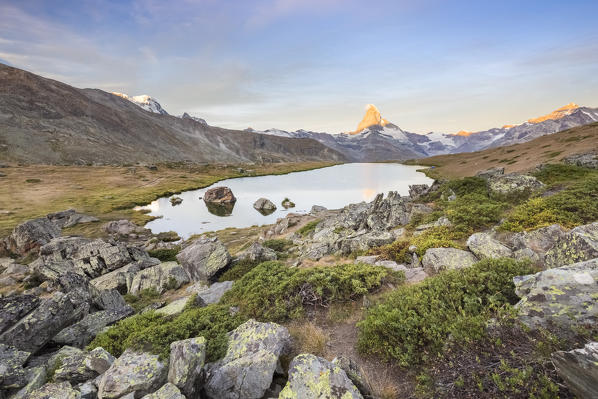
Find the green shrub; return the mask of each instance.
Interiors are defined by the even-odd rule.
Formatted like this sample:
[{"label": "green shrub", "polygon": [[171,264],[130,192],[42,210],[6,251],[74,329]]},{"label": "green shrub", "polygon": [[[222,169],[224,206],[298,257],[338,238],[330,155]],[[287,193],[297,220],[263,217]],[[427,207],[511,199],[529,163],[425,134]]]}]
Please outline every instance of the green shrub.
[{"label": "green shrub", "polygon": [[549,164],[532,174],[543,183],[547,185],[551,185],[570,182],[579,181],[592,174],[596,175],[598,173],[590,169],[573,165],[561,164]]},{"label": "green shrub", "polygon": [[557,193],[547,197],[533,198],[514,208],[500,228],[511,231],[518,231],[535,229],[557,223],[567,227],[571,227],[592,222],[598,219],[598,176],[592,176],[584,179]]},{"label": "green shrub", "polygon": [[300,268],[290,268],[278,262],[264,262],[243,276],[240,280],[236,281],[232,289],[226,293],[221,302],[240,307],[240,313],[245,316],[267,321],[281,321],[302,316],[306,307],[327,306],[332,303],[352,300],[365,294],[379,287],[385,282],[399,283],[405,277],[401,274],[393,272],[383,267],[376,267],[360,264],[349,264],[326,267]]},{"label": "green shrub", "polygon": [[148,351],[155,354],[159,354],[162,359],[167,359],[170,352],[170,344],[175,341],[202,336],[207,340],[207,352],[206,360],[211,362],[220,358],[225,354],[228,340],[226,333],[238,327],[244,320],[238,315],[231,315],[228,306],[214,304],[200,308],[187,308],[180,314],[171,319],[153,312],[136,315],[122,320],[105,332],[98,335],[87,348],[103,347],[114,356],[118,357],[125,349],[130,348]]},{"label": "green shrub", "polygon": [[492,311],[506,304],[515,303],[518,299],[514,292],[513,277],[534,272],[527,263],[515,261],[511,259],[485,259],[466,269],[449,271],[427,279],[417,285],[403,286],[394,291],[379,304],[369,310],[365,319],[358,324],[360,330],[358,348],[365,353],[374,353],[389,359],[394,359],[404,366],[424,362],[438,355],[449,335],[458,340],[468,341],[483,335],[485,325]]},{"label": "green shrub", "polygon": [[142,310],[149,305],[157,301],[160,297],[160,293],[154,288],[147,288],[142,290],[136,295],[128,293],[124,295],[125,301],[134,308],[137,313]]},{"label": "green shrub", "polygon": [[446,215],[453,224],[452,230],[456,233],[460,233],[462,237],[464,237],[479,229],[483,228],[498,222],[501,218],[504,211],[507,207],[507,204],[489,198],[487,194],[473,193],[460,196],[454,201],[450,202],[446,205]]},{"label": "green shrub", "polygon": [[321,220],[314,220],[309,222],[297,230],[297,233],[304,237],[308,235],[313,232],[320,221]]},{"label": "green shrub", "polygon": [[282,252],[288,250],[292,245],[293,247],[293,242],[289,240],[283,239],[271,239],[263,242],[263,246],[271,249],[277,252]]},{"label": "green shrub", "polygon": [[166,248],[150,250],[148,252],[149,255],[162,261],[163,262],[172,261],[176,261],[176,255],[180,252],[180,248],[181,247],[177,246],[173,248]]},{"label": "green shrub", "polygon": [[223,273],[222,273],[218,279],[221,282],[238,280],[255,267],[260,263],[258,261],[254,261],[247,259],[240,259],[231,267]]}]

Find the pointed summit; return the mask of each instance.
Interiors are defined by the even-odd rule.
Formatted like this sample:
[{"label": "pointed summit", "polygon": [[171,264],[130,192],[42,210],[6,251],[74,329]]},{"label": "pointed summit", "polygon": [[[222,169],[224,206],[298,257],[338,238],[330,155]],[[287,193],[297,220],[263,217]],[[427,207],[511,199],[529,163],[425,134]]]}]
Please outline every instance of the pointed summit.
[{"label": "pointed summit", "polygon": [[369,127],[376,125],[384,126],[390,123],[386,119],[382,118],[380,113],[376,106],[372,104],[368,104],[366,107],[366,111],[365,115],[362,120],[358,125],[356,130],[348,133],[351,134],[357,134]]}]

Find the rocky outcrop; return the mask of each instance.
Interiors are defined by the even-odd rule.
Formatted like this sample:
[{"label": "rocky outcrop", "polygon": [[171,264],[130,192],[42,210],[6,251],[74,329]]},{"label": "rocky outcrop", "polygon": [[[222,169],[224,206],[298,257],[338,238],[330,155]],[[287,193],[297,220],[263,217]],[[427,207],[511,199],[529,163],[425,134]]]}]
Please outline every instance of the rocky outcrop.
[{"label": "rocky outcrop", "polygon": [[226,281],[222,282],[217,282],[210,285],[209,286],[202,283],[197,283],[192,286],[188,287],[186,291],[189,293],[196,294],[196,304],[199,306],[206,306],[214,303],[218,303],[223,295],[232,288],[234,282],[230,281]]},{"label": "rocky outcrop", "polygon": [[409,185],[409,195],[413,201],[414,200],[415,200],[429,192],[430,188],[427,184],[417,184],[415,185]]},{"label": "rocky outcrop", "polygon": [[469,237],[466,244],[471,252],[480,259],[489,258],[512,257],[513,253],[511,249],[504,245],[487,233],[475,233]]},{"label": "rocky outcrop", "polygon": [[394,191],[390,191],[385,199],[382,194],[378,194],[371,204],[368,210],[365,221],[363,221],[360,227],[362,228],[366,227],[372,230],[386,230],[395,228],[408,223],[408,216],[409,214],[405,202],[398,193]]},{"label": "rocky outcrop", "polygon": [[373,393],[372,387],[367,379],[359,367],[356,362],[349,358],[342,356],[332,359],[332,364],[341,368],[346,373],[348,378],[350,379],[361,394],[365,397],[371,397]]},{"label": "rocky outcrop", "polygon": [[140,233],[146,232],[147,230],[135,224],[128,220],[122,219],[123,220],[111,221],[103,225],[103,229],[109,234],[120,236],[126,236],[131,234]]},{"label": "rocky outcrop", "polygon": [[279,398],[282,399],[294,399],[298,398],[307,399],[318,399],[322,398],[339,399],[359,399],[363,398],[359,391],[341,367],[330,362],[325,359],[309,354],[300,354],[291,361],[289,368],[289,376],[287,384],[281,392]]},{"label": "rocky outcrop", "polygon": [[279,366],[279,357],[288,351],[290,343],[290,335],[286,328],[274,323],[261,323],[253,320],[249,320],[230,333],[228,347],[225,357],[209,368],[205,391],[208,397],[214,399],[222,399],[261,398],[272,383],[274,374]]},{"label": "rocky outcrop", "polygon": [[204,202],[214,204],[220,205],[227,204],[233,204],[237,201],[235,197],[230,189],[231,188],[220,186],[222,187],[215,187],[210,189],[205,192],[203,198]]},{"label": "rocky outcrop", "polygon": [[564,326],[568,328],[573,325],[595,324],[598,320],[598,308],[595,304],[598,296],[598,259],[592,260],[546,270],[532,275],[514,277],[515,292],[521,299],[517,304],[519,318],[523,323],[532,328],[540,326],[545,327],[552,325]]},{"label": "rocky outcrop", "polygon": [[361,231],[354,234],[352,234],[344,238],[340,242],[340,254],[347,255],[359,251],[367,251],[368,249],[392,243],[396,239],[396,235],[390,231]]},{"label": "rocky outcrop", "polygon": [[590,224],[576,227],[558,241],[550,250],[546,252],[545,261],[546,267],[551,268],[557,267],[591,259],[598,258],[598,222]]},{"label": "rocky outcrop", "polygon": [[529,175],[511,174],[507,175],[500,175],[491,177],[488,181],[488,186],[491,193],[501,195],[511,195],[521,193],[530,193],[538,190],[545,186],[534,177]]},{"label": "rocky outcrop", "polygon": [[449,270],[466,268],[471,266],[479,260],[472,254],[470,252],[454,248],[429,248],[425,253],[422,259],[422,265],[427,272],[434,274],[444,270]]},{"label": "rocky outcrop", "polygon": [[67,345],[82,348],[89,344],[93,339],[98,334],[106,327],[133,314],[134,310],[130,306],[125,306],[119,309],[104,310],[88,314],[79,321],[72,325],[60,331],[57,335],[52,338],[52,342],[62,345]]},{"label": "rocky outcrop", "polygon": [[62,211],[46,215],[48,216],[46,217],[60,229],[71,227],[78,224],[85,223],[97,222],[100,220],[93,216],[88,215],[76,212],[73,208],[68,210]]},{"label": "rocky outcrop", "polygon": [[514,256],[519,259],[528,258],[538,265],[544,265],[545,261],[546,252],[556,245],[556,243],[567,235],[567,230],[557,224],[530,231],[517,233],[510,238],[510,243],[514,250]]},{"label": "rocky outcrop", "polygon": [[569,156],[563,159],[563,162],[569,164],[587,168],[598,169],[598,155],[594,153],[588,153],[584,154],[578,154]]},{"label": "rocky outcrop", "polygon": [[40,299],[33,295],[12,295],[12,296],[0,298],[0,333],[2,333],[11,327],[15,325],[15,323],[25,316],[39,305]]},{"label": "rocky outcrop", "polygon": [[103,290],[115,290],[120,293],[124,294],[130,291],[134,277],[140,271],[146,268],[160,264],[159,259],[149,258],[146,260],[142,260],[131,263],[123,267],[103,275],[90,281],[90,283],[98,289]]},{"label": "rocky outcrop", "polygon": [[28,399],[81,399],[81,393],[73,388],[69,382],[62,382],[58,383],[49,383],[44,385],[40,388],[32,392]]},{"label": "rocky outcrop", "polygon": [[269,200],[265,198],[258,198],[253,205],[254,209],[265,215],[271,214],[273,212],[277,209],[276,205],[272,202]]},{"label": "rocky outcrop", "polygon": [[113,356],[102,348],[98,347],[89,352],[76,352],[70,355],[63,356],[60,361],[54,373],[54,381],[58,382],[67,381],[72,384],[81,383],[93,379],[102,374],[111,367],[115,360]]},{"label": "rocky outcrop", "polygon": [[162,293],[168,289],[176,289],[190,281],[185,270],[176,262],[165,262],[158,265],[150,267],[136,273],[133,278],[129,291],[131,294],[136,294],[145,289],[155,289],[157,292]]},{"label": "rocky outcrop", "polygon": [[61,230],[56,224],[46,217],[30,220],[23,223],[14,228],[12,234],[5,239],[5,247],[10,252],[22,256],[35,251],[55,238],[61,236]]},{"label": "rocky outcrop", "polygon": [[147,394],[152,393],[161,387],[166,380],[168,371],[166,365],[160,361],[157,355],[137,352],[128,349],[121,355],[101,377],[98,387],[98,397],[102,399],[116,399],[130,393],[135,392],[135,397],[140,397]]},{"label": "rocky outcrop", "polygon": [[206,352],[206,340],[202,337],[173,342],[170,346],[171,351],[168,375],[168,382],[176,386],[187,398],[195,398],[200,388]]},{"label": "rocky outcrop", "polygon": [[20,388],[26,385],[27,381],[27,374],[23,366],[30,356],[30,353],[9,345],[0,344],[0,391],[15,388]]},{"label": "rocky outcrop", "polygon": [[177,255],[177,259],[183,267],[192,281],[206,281],[211,279],[219,272],[227,267],[231,261],[231,257],[225,246],[216,238],[202,237],[192,242]]},{"label": "rocky outcrop", "polygon": [[584,348],[576,349],[569,351],[560,351],[552,354],[552,361],[558,373],[565,382],[571,391],[580,399],[591,399],[598,398],[598,342],[589,342]]},{"label": "rocky outcrop", "polygon": [[57,291],[53,297],[45,300],[34,310],[10,328],[0,335],[0,343],[11,345],[28,352],[35,353],[52,339],[58,332],[82,318],[89,307],[88,303],[78,304],[73,303],[70,296]]},{"label": "rocky outcrop", "polygon": [[486,179],[488,179],[498,177],[504,175],[505,168],[503,167],[495,167],[487,170],[481,171],[476,174],[476,177],[480,177]]},{"label": "rocky outcrop", "polygon": [[244,251],[237,255],[238,259],[243,259],[255,262],[261,262],[274,260],[278,259],[275,251],[269,248],[265,247],[258,242],[254,242]]}]

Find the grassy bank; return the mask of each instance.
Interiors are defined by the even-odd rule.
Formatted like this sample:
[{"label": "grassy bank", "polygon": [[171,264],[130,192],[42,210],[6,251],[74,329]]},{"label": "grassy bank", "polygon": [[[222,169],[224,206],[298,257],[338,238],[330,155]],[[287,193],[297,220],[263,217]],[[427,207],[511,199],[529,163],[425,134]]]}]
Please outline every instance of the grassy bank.
[{"label": "grassy bank", "polygon": [[[150,219],[148,215],[131,210],[134,206],[148,203],[158,198],[183,191],[202,188],[224,179],[239,177],[286,174],[292,172],[309,170],[335,165],[329,162],[294,163],[254,165],[202,165],[180,164],[158,165],[157,170],[151,170],[142,166],[63,166],[43,165],[13,166],[1,169],[4,176],[0,178],[0,236],[5,236],[18,224],[26,220],[69,208],[93,215],[104,221],[125,218],[141,223]],[[93,234],[94,226],[86,226],[87,233]]]}]

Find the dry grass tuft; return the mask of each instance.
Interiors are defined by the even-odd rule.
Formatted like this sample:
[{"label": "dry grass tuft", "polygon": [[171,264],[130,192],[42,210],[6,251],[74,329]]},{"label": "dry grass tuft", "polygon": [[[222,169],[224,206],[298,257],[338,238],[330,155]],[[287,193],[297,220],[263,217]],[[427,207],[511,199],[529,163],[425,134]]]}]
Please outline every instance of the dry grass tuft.
[{"label": "dry grass tuft", "polygon": [[311,321],[303,321],[294,323],[289,326],[289,331],[293,339],[294,352],[299,353],[310,353],[318,356],[325,357],[326,347],[329,338],[323,329],[319,327]]}]

